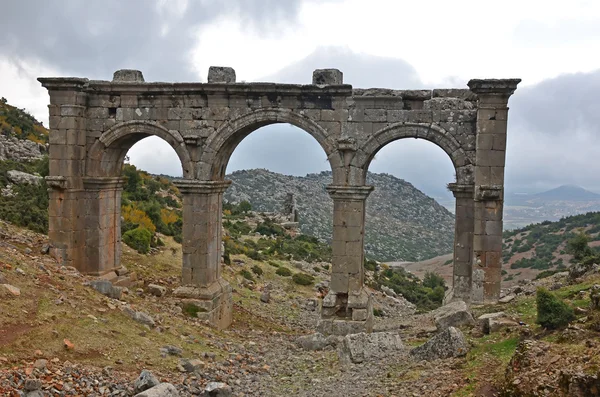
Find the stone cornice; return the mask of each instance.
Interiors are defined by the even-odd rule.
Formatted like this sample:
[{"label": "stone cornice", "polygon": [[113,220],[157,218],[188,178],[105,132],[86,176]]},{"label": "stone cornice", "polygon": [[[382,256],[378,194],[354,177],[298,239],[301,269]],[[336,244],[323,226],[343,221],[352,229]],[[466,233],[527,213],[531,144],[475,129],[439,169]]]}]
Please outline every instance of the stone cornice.
[{"label": "stone cornice", "polygon": [[67,90],[81,91],[88,85],[89,81],[87,78],[67,77],[61,77],[55,78],[41,77],[36,79],[41,83],[43,87],[49,90],[58,90],[69,91]]},{"label": "stone cornice", "polygon": [[109,190],[113,189],[115,190],[123,188],[125,182],[125,178],[119,177],[83,177],[83,183],[85,190]]},{"label": "stone cornice", "polygon": [[374,189],[374,186],[354,186],[332,185],[326,186],[326,190],[330,196],[334,199],[346,200],[355,201],[364,201]]},{"label": "stone cornice", "polygon": [[177,179],[172,182],[180,191],[183,194],[203,194],[222,193],[228,188],[232,181],[219,181],[187,179]]},{"label": "stone cornice", "polygon": [[460,197],[471,197],[472,199],[474,192],[474,185],[472,184],[449,183],[447,186],[448,190],[450,190],[453,194],[455,198]]},{"label": "stone cornice", "polygon": [[67,178],[63,176],[46,176],[45,179],[47,186],[51,189],[62,190],[66,189],[67,185]]},{"label": "stone cornice", "polygon": [[472,79],[467,84],[472,92],[473,92],[479,96],[492,95],[499,95],[508,97],[513,94],[521,80],[522,79]]},{"label": "stone cornice", "polygon": [[501,201],[503,198],[503,185],[480,185],[475,187],[475,192],[474,197],[476,201]]}]

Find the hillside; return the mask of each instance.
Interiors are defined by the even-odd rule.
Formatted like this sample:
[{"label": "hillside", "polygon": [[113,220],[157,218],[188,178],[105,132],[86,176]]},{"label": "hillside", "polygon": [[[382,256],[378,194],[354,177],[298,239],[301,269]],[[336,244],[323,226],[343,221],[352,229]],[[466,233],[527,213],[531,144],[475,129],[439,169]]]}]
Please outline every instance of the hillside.
[{"label": "hillside", "polygon": [[[407,182],[387,174],[375,174],[369,173],[367,183],[376,186],[367,201],[366,238],[365,248],[368,257],[381,261],[412,261],[429,258],[447,253],[452,251],[454,224],[454,217],[450,212]],[[333,202],[325,190],[325,186],[331,183],[331,172],[325,172],[299,177],[284,175],[261,169],[236,171],[226,177],[234,182],[225,193],[225,200],[233,202],[248,200],[256,211],[272,212],[281,210],[285,196],[289,191],[295,195],[299,216],[300,228],[302,232],[329,241],[331,237]]]}]

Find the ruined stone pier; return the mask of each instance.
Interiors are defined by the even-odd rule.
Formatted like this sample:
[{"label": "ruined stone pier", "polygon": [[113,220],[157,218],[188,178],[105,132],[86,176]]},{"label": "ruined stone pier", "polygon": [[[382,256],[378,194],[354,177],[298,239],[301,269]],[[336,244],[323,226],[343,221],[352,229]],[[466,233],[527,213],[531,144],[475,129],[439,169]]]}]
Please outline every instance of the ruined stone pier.
[{"label": "ruined stone pier", "polygon": [[365,185],[367,170],[375,154],[388,143],[403,138],[420,138],[434,143],[447,153],[455,168],[457,178],[448,185],[456,198],[456,216],[453,297],[475,302],[497,301],[500,290],[504,169],[507,126],[508,100],[520,80],[470,80],[468,89],[413,90],[357,89],[343,83],[342,73],[335,69],[314,70],[312,84],[236,83],[233,68],[210,67],[207,83],[146,83],[141,72],[133,70],[117,70],[112,81],[96,81],[83,78],[39,78],[50,94],[50,176],[46,178],[50,189],[49,232],[54,254],[63,264],[73,266],[88,274],[101,275],[120,267],[120,208],[122,185],[121,171],[126,153],[138,141],[149,136],[158,136],[172,146],[181,161],[184,178],[176,182],[183,196],[183,245],[182,286],[175,292],[180,298],[192,301],[203,309],[204,317],[217,327],[227,327],[231,321],[231,288],[221,276],[221,228],[222,196],[229,183],[223,179],[230,156],[241,141],[258,128],[275,123],[289,123],[304,130],[316,139],[326,154],[333,173],[333,183],[327,189],[334,202],[332,274],[329,293],[323,301],[320,328],[323,332],[338,334],[372,330],[373,318],[371,298],[364,288],[364,240],[365,204],[373,187]]}]

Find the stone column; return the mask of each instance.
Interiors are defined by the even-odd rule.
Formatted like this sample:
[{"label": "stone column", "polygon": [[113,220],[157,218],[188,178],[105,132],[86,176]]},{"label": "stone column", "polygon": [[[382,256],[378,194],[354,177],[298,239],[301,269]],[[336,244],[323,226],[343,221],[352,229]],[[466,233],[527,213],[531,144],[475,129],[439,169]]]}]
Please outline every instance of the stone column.
[{"label": "stone column", "polygon": [[503,215],[504,174],[508,109],[507,105],[509,97],[514,93],[520,80],[515,78],[505,80],[470,80],[468,86],[478,97],[474,201],[474,216],[475,220],[473,242],[473,274],[472,301],[477,303],[488,302],[495,302],[499,299],[501,279]]},{"label": "stone column", "polygon": [[125,179],[120,177],[87,177],[82,179],[84,185],[83,200],[78,213],[73,215],[77,218],[82,218],[84,227],[82,236],[85,252],[85,261],[78,266],[87,274],[100,275],[108,273],[120,267],[121,247],[121,197]]},{"label": "stone column", "polygon": [[50,97],[49,114],[49,175],[47,179],[49,187],[49,236],[52,247],[50,252],[62,265],[75,267],[82,272],[99,273],[100,269],[91,268],[87,262],[84,238],[84,217],[79,215],[85,210],[82,206],[84,202],[83,178],[85,167],[87,128],[87,121],[85,113],[87,100],[86,86],[89,80],[76,78],[65,79],[61,78],[40,78],[39,80],[48,91]]},{"label": "stone column", "polygon": [[326,334],[342,335],[361,332],[371,332],[373,327],[373,313],[371,297],[364,288],[364,241],[365,207],[367,197],[374,188],[370,186],[339,186],[331,185],[326,188],[334,202],[332,254],[332,272],[329,292],[323,301],[319,330]]},{"label": "stone column", "polygon": [[183,242],[182,247],[183,255],[182,286],[175,291],[174,295],[182,299],[182,303],[194,305],[200,309],[198,316],[208,321],[213,325],[219,328],[225,328],[231,324],[232,318],[232,290],[230,286],[221,276],[222,236],[222,205],[223,193],[232,181],[176,180],[175,184],[179,189],[183,197]]},{"label": "stone column", "polygon": [[471,298],[472,272],[472,252],[474,221],[474,208],[473,193],[474,189],[473,185],[469,185],[454,183],[450,183],[448,187],[455,197],[455,232],[453,262],[453,285],[451,295],[447,297],[447,301],[458,300],[469,302]]}]

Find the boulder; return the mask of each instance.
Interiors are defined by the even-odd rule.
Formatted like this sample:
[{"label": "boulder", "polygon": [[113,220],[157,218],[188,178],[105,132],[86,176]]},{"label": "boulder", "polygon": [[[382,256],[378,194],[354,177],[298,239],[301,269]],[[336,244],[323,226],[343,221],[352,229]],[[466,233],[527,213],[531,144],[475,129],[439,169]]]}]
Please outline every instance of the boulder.
[{"label": "boulder", "polygon": [[475,322],[468,308],[467,304],[463,301],[454,301],[439,308],[432,312],[436,326],[439,331],[445,330],[449,327],[459,327],[465,325],[471,326],[475,324]]},{"label": "boulder", "polygon": [[13,296],[16,297],[20,296],[21,293],[19,288],[11,285],[9,284],[1,284],[0,287],[0,296],[3,295]]},{"label": "boulder", "polygon": [[151,316],[144,312],[136,311],[130,308],[131,307],[126,307],[124,310],[125,313],[135,321],[149,326],[153,327],[156,325],[154,320]]},{"label": "boulder", "polygon": [[398,333],[392,332],[376,332],[374,333],[362,333],[346,335],[338,348],[338,356],[343,363],[360,363],[371,360],[381,359],[404,351],[404,346]]},{"label": "boulder", "polygon": [[296,339],[296,344],[300,347],[305,350],[312,351],[321,350],[330,345],[330,340],[322,334],[318,332],[313,334],[301,336]]},{"label": "boulder", "polygon": [[209,382],[206,386],[204,391],[200,396],[207,397],[232,397],[232,391],[231,387],[224,383],[220,382]]},{"label": "boulder", "polygon": [[153,387],[135,395],[135,397],[179,397],[179,394],[176,388],[172,384],[168,383],[161,383]]},{"label": "boulder", "polygon": [[185,371],[190,373],[198,371],[205,368],[206,364],[202,361],[198,359],[182,359],[181,361],[181,365],[185,370]]},{"label": "boulder", "polygon": [[426,342],[422,345],[411,350],[410,355],[417,360],[434,361],[433,360],[465,356],[469,349],[468,343],[460,330],[453,327],[449,327]]},{"label": "boulder", "polygon": [[134,393],[140,393],[156,386],[160,383],[156,377],[148,370],[143,370],[138,377],[134,382]]},{"label": "boulder", "polygon": [[270,291],[268,290],[264,290],[266,291],[263,291],[260,297],[260,301],[264,303],[269,303],[270,301]]},{"label": "boulder", "polygon": [[90,286],[97,291],[106,296],[113,299],[120,299],[122,294],[122,288],[120,287],[113,286],[112,282],[108,280],[104,279],[98,279],[90,281]]},{"label": "boulder", "polygon": [[505,304],[510,302],[516,298],[516,295],[511,293],[499,299],[499,303]]},{"label": "boulder", "polygon": [[43,178],[41,176],[29,174],[27,173],[15,170],[9,170],[6,175],[9,181],[17,185],[36,185],[40,184]]},{"label": "boulder", "polygon": [[487,333],[491,333],[498,332],[506,328],[518,327],[520,324],[508,318],[503,318],[501,317],[499,318],[488,319],[488,324]]},{"label": "boulder", "polygon": [[503,312],[496,312],[494,313],[490,313],[484,314],[480,316],[477,318],[477,322],[480,327],[482,332],[486,334],[490,334],[490,322],[500,318],[506,317],[505,313]]},{"label": "boulder", "polygon": [[165,295],[167,290],[165,287],[155,284],[149,284],[147,288],[149,293],[155,296],[160,297],[164,296]]}]

